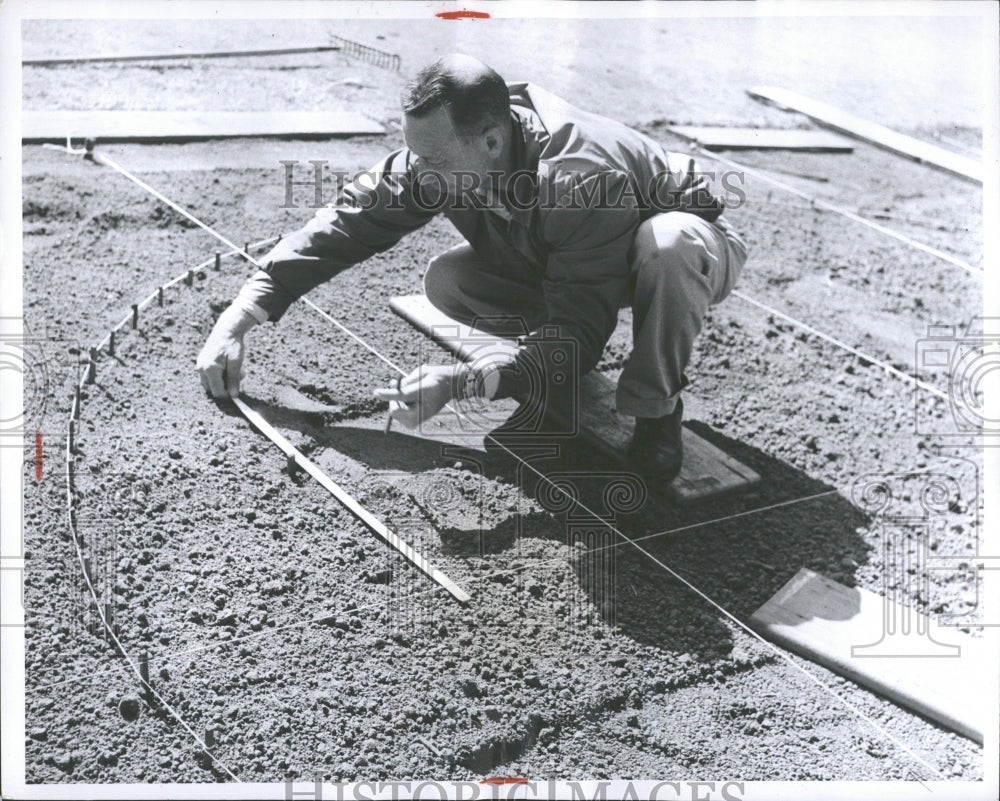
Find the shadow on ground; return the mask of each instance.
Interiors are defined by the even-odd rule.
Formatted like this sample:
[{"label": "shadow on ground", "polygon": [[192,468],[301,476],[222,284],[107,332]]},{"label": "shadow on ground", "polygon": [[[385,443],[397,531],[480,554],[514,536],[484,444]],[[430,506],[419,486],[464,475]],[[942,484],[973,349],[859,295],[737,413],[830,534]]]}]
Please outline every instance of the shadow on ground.
[{"label": "shadow on ground", "polygon": [[[639,643],[709,661],[727,656],[732,647],[731,628],[720,611],[683,582],[688,582],[743,622],[803,566],[851,586],[855,569],[867,560],[868,547],[857,532],[869,519],[832,487],[785,462],[695,422],[696,432],[759,472],[763,481],[750,491],[687,507],[673,506],[638,478],[585,446],[572,442],[537,441],[513,447],[514,453],[465,447],[413,435],[343,424],[331,425],[325,416],[255,400],[254,405],[273,424],[302,433],[313,450],[332,449],[372,470],[401,474],[409,496],[435,526],[444,552],[471,558],[508,551],[526,538],[559,541],[569,548],[569,567],[603,620]],[[461,484],[461,492],[446,491]]]}]

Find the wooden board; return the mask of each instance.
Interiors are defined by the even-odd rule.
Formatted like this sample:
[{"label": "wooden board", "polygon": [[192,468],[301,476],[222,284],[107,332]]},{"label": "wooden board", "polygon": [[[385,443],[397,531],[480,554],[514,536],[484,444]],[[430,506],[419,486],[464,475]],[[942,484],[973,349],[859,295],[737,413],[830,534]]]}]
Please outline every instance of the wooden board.
[{"label": "wooden board", "polygon": [[48,142],[64,144],[68,135],[76,139],[90,137],[102,142],[178,142],[241,137],[327,138],[334,136],[384,134],[383,125],[354,112],[215,112],[190,111],[176,112],[153,111],[25,111],[22,115],[22,142],[28,144]]},{"label": "wooden board", "polygon": [[906,157],[912,160],[930,165],[975,182],[983,183],[983,167],[982,162],[949,151],[931,144],[897,132],[886,127],[850,114],[825,103],[776,87],[760,86],[747,90],[749,96],[762,102],[804,114],[816,123]]},{"label": "wooden board", "polygon": [[[683,441],[685,455],[681,473],[663,493],[675,503],[684,504],[701,501],[734,491],[747,488],[759,482],[760,475],[688,429],[683,428]],[[513,341],[500,339],[476,332],[438,311],[423,294],[392,298],[390,304],[393,311],[416,328],[464,360],[478,357],[485,349],[500,358],[511,355],[518,349]],[[615,383],[599,373],[591,371],[581,379],[579,434],[592,445],[619,462],[624,461],[624,447],[632,436],[633,418],[618,414],[615,408]]]},{"label": "wooden board", "polygon": [[77,56],[57,58],[31,58],[22,60],[22,65],[37,66],[49,66],[104,62],[144,61],[231,57],[250,57],[295,54],[340,50],[342,46],[334,44],[303,46],[287,48],[245,49],[237,51],[220,50],[206,51],[186,51],[179,49],[173,52],[153,54],[147,53],[132,53],[100,54],[88,56]]},{"label": "wooden board", "polygon": [[695,141],[708,150],[788,150],[808,152],[839,153],[852,153],[854,148],[850,141],[829,131],[687,126],[671,125],[667,129],[681,136]]},{"label": "wooden board", "polygon": [[[989,665],[982,643],[953,629],[932,625],[928,617],[864,589],[850,588],[804,568],[751,616],[749,623],[759,634],[975,741],[983,743],[984,690],[987,686]],[[910,622],[908,633],[885,634],[887,613],[898,623],[897,632],[903,632],[902,621]]]}]

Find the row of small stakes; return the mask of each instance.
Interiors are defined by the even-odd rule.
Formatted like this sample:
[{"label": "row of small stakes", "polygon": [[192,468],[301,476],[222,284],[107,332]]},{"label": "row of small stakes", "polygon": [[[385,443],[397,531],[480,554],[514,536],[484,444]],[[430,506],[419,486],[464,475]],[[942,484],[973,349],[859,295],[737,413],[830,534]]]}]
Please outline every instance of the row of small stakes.
[{"label": "row of small stakes", "polygon": [[[203,737],[199,737],[155,688],[149,668],[150,660],[147,650],[140,651],[137,660],[130,656],[117,636],[114,621],[114,604],[107,600],[101,605],[96,591],[91,558],[83,553],[83,542],[77,524],[74,490],[74,467],[77,450],[77,425],[82,409],[82,394],[85,387],[96,383],[98,358],[102,350],[106,350],[108,356],[115,357],[117,336],[129,325],[134,330],[138,329],[140,312],[155,302],[158,307],[163,307],[165,290],[181,284],[192,287],[196,275],[204,275],[204,271],[210,267],[220,272],[222,258],[237,255],[238,250],[226,253],[216,252],[213,258],[190,269],[158,288],[154,293],[137,303],[132,304],[130,314],[124,318],[95,346],[90,347],[82,378],[76,384],[69,422],[66,452],[67,502],[69,523],[72,539],[90,596],[90,610],[99,618],[104,631],[104,638],[129,665],[138,678],[142,689],[142,697],[152,707],[158,706],[171,714],[197,741],[206,755],[208,764],[216,764],[234,780],[240,780],[233,772],[219,762],[210,750],[216,743],[215,730],[211,727],[205,728]],[[254,243],[246,243],[244,253],[281,240],[279,235]]]}]

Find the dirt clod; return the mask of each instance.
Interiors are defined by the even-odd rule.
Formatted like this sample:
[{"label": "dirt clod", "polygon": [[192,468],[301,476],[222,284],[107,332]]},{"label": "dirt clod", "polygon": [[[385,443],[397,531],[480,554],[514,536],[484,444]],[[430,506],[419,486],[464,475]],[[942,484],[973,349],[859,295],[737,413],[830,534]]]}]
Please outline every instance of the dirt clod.
[{"label": "dirt clod", "polygon": [[141,706],[141,701],[137,696],[131,695],[121,699],[118,705],[118,709],[121,716],[128,721],[134,721],[139,717]]}]

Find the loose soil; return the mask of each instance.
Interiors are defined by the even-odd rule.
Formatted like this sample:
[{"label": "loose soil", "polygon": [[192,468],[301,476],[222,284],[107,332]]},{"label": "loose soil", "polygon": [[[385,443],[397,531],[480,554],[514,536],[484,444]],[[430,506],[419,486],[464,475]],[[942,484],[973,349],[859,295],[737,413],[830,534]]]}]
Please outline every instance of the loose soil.
[{"label": "loose soil", "polygon": [[[62,453],[78,364],[135,303],[221,248],[212,238],[106,167],[35,146],[23,150],[25,327],[52,352],[38,417],[46,446],[41,482],[30,459],[24,474],[27,776],[31,782],[225,782],[227,768],[245,782],[321,776],[331,780],[523,777],[781,780],[933,778],[900,749],[662,568],[667,565],[742,622],[803,566],[852,586],[882,591],[884,530],[856,490],[873,476],[893,476],[898,514],[915,513],[929,473],[953,475],[961,488],[937,517],[929,548],[957,565],[903,591],[914,608],[968,628],[978,621],[974,559],[982,510],[981,464],[973,437],[957,433],[948,404],[735,297],[711,310],[689,371],[696,414],[687,425],[762,474],[759,488],[700,508],[673,509],[656,494],[607,493],[617,469],[582,446],[524,457],[532,466],[482,448],[482,440],[447,416],[420,432],[382,432],[386,408],[371,396],[389,368],[302,303],[248,336],[247,400],[308,456],[474,597],[464,609],[394,554],[311,480],[289,475],[282,454],[230,407],[206,400],[193,361],[209,329],[252,269],[232,256],[168,291],[117,338],[114,357],[102,351],[77,424],[76,520],[101,598],[113,606],[118,634],[131,658],[148,652],[152,683],[196,734],[215,731],[214,763],[164,706],[143,699],[134,674],[89,622],[80,567],[67,524]],[[740,290],[907,372],[929,324],[966,322],[982,306],[981,281],[955,267],[748,177],[745,204],[726,213],[747,238],[751,252]],[[320,143],[256,142],[104,150],[240,245],[292,230],[307,221],[309,208],[281,209],[285,192],[275,156],[328,159],[330,170],[358,171],[403,141],[394,128],[386,136]],[[786,181],[979,265],[982,233],[980,188],[860,144],[852,156],[755,154],[745,159]],[[407,369],[443,355],[391,314],[388,297],[418,291],[427,260],[459,240],[442,219],[315,291],[310,298],[386,357]],[[982,751],[977,745],[805,661],[791,658],[952,779],[982,778]],[[626,311],[597,369],[615,379],[629,353],[630,318]],[[533,470],[574,487],[589,509],[612,519],[624,538],[548,491]],[[371,108],[392,106],[397,78],[335,56],[377,89]],[[678,150],[662,116],[627,120]],[[614,598],[591,580],[597,568],[614,571]],[[122,77],[142,67],[97,67],[92,74]],[[619,545],[598,563],[591,549],[608,541]],[[944,370],[930,379],[946,389]]]}]

